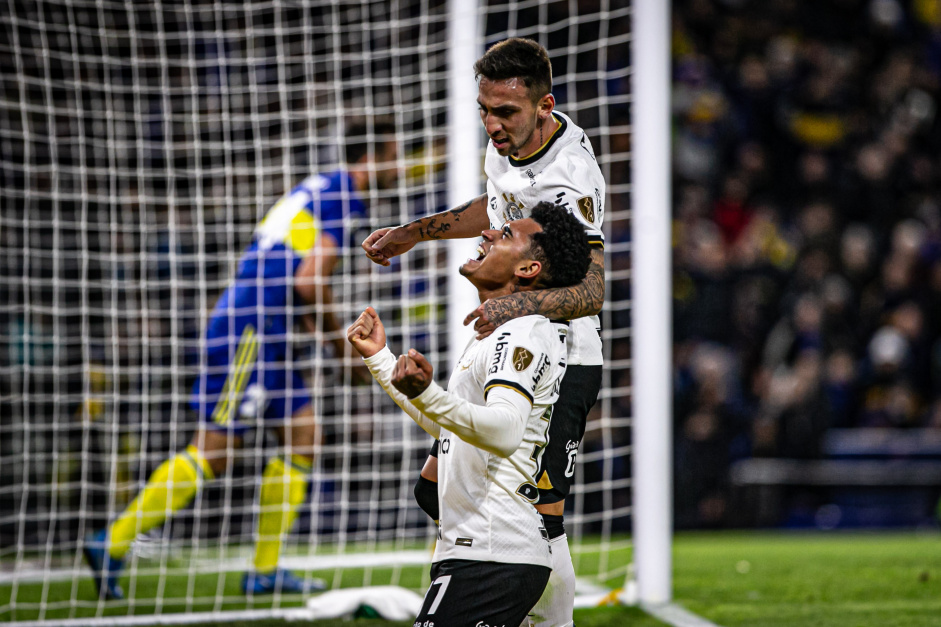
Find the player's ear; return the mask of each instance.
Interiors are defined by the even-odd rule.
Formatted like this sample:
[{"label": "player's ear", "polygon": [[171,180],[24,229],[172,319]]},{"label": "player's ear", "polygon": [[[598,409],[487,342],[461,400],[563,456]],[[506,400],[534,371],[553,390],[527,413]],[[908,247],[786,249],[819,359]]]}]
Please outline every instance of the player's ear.
[{"label": "player's ear", "polygon": [[543,120],[547,119],[551,114],[555,105],[555,100],[553,95],[550,92],[538,100],[537,105],[537,114],[540,119]]},{"label": "player's ear", "polygon": [[528,259],[520,262],[515,272],[515,275],[520,278],[529,281],[534,280],[539,274],[541,272],[542,266],[541,262],[533,259]]}]

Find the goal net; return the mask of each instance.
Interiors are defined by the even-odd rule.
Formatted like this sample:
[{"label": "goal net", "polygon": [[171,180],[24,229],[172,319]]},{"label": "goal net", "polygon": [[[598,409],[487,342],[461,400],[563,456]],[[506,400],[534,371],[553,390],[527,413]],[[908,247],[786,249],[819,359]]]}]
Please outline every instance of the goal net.
[{"label": "goal net", "polygon": [[[418,348],[442,375],[450,372],[456,340],[447,334],[447,320],[467,315],[449,302],[445,245],[423,244],[384,269],[369,262],[357,245],[369,231],[447,208],[449,94],[454,75],[472,82],[472,67],[448,68],[450,4],[444,0],[220,1],[8,0],[0,18],[0,621],[38,621],[193,615],[198,612],[271,612],[304,604],[297,596],[244,597],[239,586],[253,550],[261,472],[279,444],[265,429],[250,430],[223,478],[205,484],[191,505],[132,545],[122,580],[126,601],[99,601],[82,556],[83,538],[115,519],[161,462],[185,447],[199,422],[188,407],[194,380],[204,362],[206,319],[265,212],[304,177],[338,169],[351,119],[382,115],[394,120],[400,145],[396,186],[366,194],[367,217],[346,225],[355,235],[344,244],[332,283],[336,314],[344,329],[367,304],[382,312],[393,346]],[[629,557],[630,486],[629,482],[628,99],[629,0],[574,2],[480,0],[478,50],[509,36],[530,36],[546,46],[553,61],[556,105],[587,130],[609,186],[605,213],[607,300],[602,318],[606,359],[603,390],[582,445],[566,525],[578,574],[600,591],[624,581]],[[281,563],[304,576],[322,577],[330,588],[391,584],[422,591],[426,588],[434,526],[416,505],[411,490],[431,443],[429,437],[396,409],[377,386],[356,386],[328,341],[299,327],[290,333],[292,359],[302,367],[322,431],[307,497],[286,541]]]}]

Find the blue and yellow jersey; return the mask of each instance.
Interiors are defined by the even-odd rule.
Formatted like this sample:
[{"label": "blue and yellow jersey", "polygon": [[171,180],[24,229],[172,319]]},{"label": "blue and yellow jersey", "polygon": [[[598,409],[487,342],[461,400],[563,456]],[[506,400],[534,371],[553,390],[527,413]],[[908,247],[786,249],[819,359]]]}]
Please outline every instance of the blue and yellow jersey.
[{"label": "blue and yellow jersey", "polygon": [[354,189],[352,180],[347,172],[338,171],[325,175],[313,175],[301,182],[271,208],[256,229],[255,237],[263,250],[277,244],[282,244],[302,258],[314,247],[321,233],[328,233],[340,247],[347,245],[347,228],[351,220],[365,216],[365,206]]},{"label": "blue and yellow jersey", "polygon": [[310,402],[309,393],[293,362],[291,335],[296,313],[305,306],[294,291],[294,276],[301,262],[326,233],[341,247],[350,246],[351,224],[365,215],[365,205],[358,196],[348,172],[338,171],[330,174],[310,176],[295,187],[269,210],[256,229],[253,242],[242,254],[235,277],[216,303],[207,326],[204,365],[194,385],[191,405],[209,425],[241,433],[260,419],[283,419]]}]

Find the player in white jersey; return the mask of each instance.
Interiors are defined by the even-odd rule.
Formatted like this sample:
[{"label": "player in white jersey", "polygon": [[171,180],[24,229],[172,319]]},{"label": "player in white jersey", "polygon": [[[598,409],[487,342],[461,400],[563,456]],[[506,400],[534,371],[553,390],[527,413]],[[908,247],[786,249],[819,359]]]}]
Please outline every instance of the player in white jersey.
[{"label": "player in white jersey", "polygon": [[[475,326],[482,337],[512,318],[535,313],[572,322],[567,370],[539,477],[540,498],[537,508],[542,514],[554,548],[552,581],[536,609],[535,623],[540,627],[563,627],[572,624],[575,578],[563,525],[564,502],[574,476],[575,459],[585,428],[587,416],[601,387],[602,355],[598,317],[604,298],[603,226],[605,183],[586,134],[568,117],[554,110],[555,101],[551,93],[551,67],[546,51],[534,41],[515,38],[495,44],[474,66],[479,81],[478,100],[481,118],[490,138],[486,159],[487,193],[457,208],[420,219],[403,226],[375,231],[362,244],[371,260],[387,266],[391,257],[408,251],[419,241],[473,237],[481,230],[529,215],[532,206],[543,199],[560,203],[583,224],[587,241],[592,245],[592,263],[584,281],[575,287],[525,292],[488,300],[466,318],[465,324],[477,319]],[[416,496],[423,508],[435,519],[435,448],[416,486]]]},{"label": "player in white jersey", "polygon": [[[350,328],[347,335],[381,385],[414,420],[440,442],[439,486],[440,532],[433,559],[432,582],[415,625],[470,627],[481,624],[519,626],[543,591],[550,574],[550,550],[541,518],[532,504],[538,499],[536,477],[565,366],[568,323],[553,322],[541,315],[528,315],[509,321],[484,340],[475,339],[467,346],[449,380],[447,392],[434,383],[432,367],[414,348],[396,359],[387,346],[383,326],[374,310],[369,307]],[[561,208],[548,202],[536,205],[529,218],[509,222],[500,230],[484,230],[478,257],[462,265],[460,272],[474,284],[482,301],[500,295],[575,284],[583,280],[590,262],[590,249],[579,222]]]}]

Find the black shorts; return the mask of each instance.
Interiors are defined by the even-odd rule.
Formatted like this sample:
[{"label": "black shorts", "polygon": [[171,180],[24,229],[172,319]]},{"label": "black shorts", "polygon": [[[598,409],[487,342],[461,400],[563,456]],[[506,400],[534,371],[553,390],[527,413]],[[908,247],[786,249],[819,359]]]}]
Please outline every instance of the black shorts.
[{"label": "black shorts", "polygon": [[589,366],[569,365],[561,382],[558,401],[554,404],[549,430],[549,441],[543,453],[540,468],[536,476],[539,493],[539,504],[549,504],[564,500],[569,493],[574,476],[576,455],[586,428],[587,416],[597,399],[602,385],[602,366]]},{"label": "black shorts", "polygon": [[420,613],[413,623],[413,627],[480,627],[484,625],[492,627],[518,627],[541,597],[549,578],[551,568],[528,564],[513,564],[464,560],[445,560],[431,565],[431,584],[425,596]]},{"label": "black shorts", "polygon": [[[588,414],[597,400],[602,385],[602,366],[575,366],[569,365],[561,382],[559,397],[553,408],[549,431],[549,441],[543,454],[536,478],[539,489],[539,504],[550,504],[564,500],[569,493],[574,475],[577,452],[585,431]],[[438,457],[438,442],[436,439],[429,454],[434,457]]]}]

